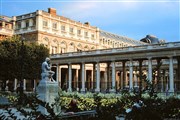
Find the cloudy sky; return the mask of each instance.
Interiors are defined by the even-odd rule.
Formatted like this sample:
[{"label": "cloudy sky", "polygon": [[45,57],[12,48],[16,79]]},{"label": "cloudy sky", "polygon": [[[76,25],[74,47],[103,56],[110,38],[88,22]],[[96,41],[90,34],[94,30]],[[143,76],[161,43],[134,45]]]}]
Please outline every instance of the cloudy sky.
[{"label": "cloudy sky", "polygon": [[56,8],[59,15],[78,21],[83,23],[88,21],[92,26],[98,27],[102,30],[116,34],[139,40],[144,37],[148,34],[154,35],[161,39],[165,39],[167,42],[171,42],[180,41],[180,0],[0,0],[0,15],[13,16],[24,14],[38,10],[42,10],[47,11],[48,7]]}]

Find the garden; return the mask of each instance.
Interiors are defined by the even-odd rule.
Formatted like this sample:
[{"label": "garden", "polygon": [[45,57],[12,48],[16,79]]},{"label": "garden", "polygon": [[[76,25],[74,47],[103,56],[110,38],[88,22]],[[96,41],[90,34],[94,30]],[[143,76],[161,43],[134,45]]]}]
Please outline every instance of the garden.
[{"label": "garden", "polygon": [[[22,99],[19,95],[13,94],[1,93],[0,97],[4,97],[8,98],[10,105],[0,105],[1,109],[5,109],[9,114],[8,119],[17,118],[16,114],[11,113],[12,111],[8,109],[9,107],[13,108],[13,107],[18,109],[16,110],[29,119],[50,119],[59,120],[63,112],[69,112],[71,100],[76,100],[77,108],[75,112],[87,111],[92,110],[96,110],[96,115],[88,118],[88,119],[109,120],[114,120],[118,118],[123,117],[128,120],[154,120],[175,119],[180,119],[180,100],[177,96],[171,95],[167,97],[162,97],[162,95],[158,94],[151,96],[147,93],[143,93],[141,97],[137,94],[132,92],[128,92],[126,91],[120,94],[111,93],[107,94],[97,93],[89,93],[83,94],[76,92],[70,92],[60,91],[58,97],[54,100],[56,101],[53,105],[49,105],[49,104],[44,102],[37,99],[38,95],[34,94],[24,94]],[[42,115],[38,110],[38,105],[45,106],[49,114],[47,115]],[[52,109],[56,106],[61,106],[61,114],[55,114]],[[1,112],[0,116],[1,120],[6,118]],[[31,109],[31,111],[27,111],[24,109]],[[72,117],[68,119],[73,119]]]}]

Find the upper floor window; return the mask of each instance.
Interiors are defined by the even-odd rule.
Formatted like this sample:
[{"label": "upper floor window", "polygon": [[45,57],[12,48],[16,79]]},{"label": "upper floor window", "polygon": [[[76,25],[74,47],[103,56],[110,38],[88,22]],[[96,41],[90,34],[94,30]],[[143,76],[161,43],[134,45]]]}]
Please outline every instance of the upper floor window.
[{"label": "upper floor window", "polygon": [[43,22],[43,27],[48,27],[48,23],[45,19]]},{"label": "upper floor window", "polygon": [[16,29],[20,29],[21,27],[21,22],[19,20],[16,24]]},{"label": "upper floor window", "polygon": [[77,34],[80,35],[81,35],[81,30],[77,30]]},{"label": "upper floor window", "polygon": [[84,32],[84,36],[87,37],[88,37],[88,32]]},{"label": "upper floor window", "polygon": [[71,26],[69,29],[70,34],[71,33],[73,33],[73,29],[74,30]]},{"label": "upper floor window", "polygon": [[53,29],[57,29],[57,23],[53,23],[52,26]]},{"label": "upper floor window", "polygon": [[26,28],[29,27],[29,21],[28,19],[25,23],[25,26]]},{"label": "upper floor window", "polygon": [[32,21],[32,26],[35,26],[36,24],[36,20],[34,18]]},{"label": "upper floor window", "polygon": [[61,25],[61,31],[65,31],[65,25]]},{"label": "upper floor window", "polygon": [[95,36],[94,34],[93,34],[91,34],[91,38],[93,38],[94,40]]}]

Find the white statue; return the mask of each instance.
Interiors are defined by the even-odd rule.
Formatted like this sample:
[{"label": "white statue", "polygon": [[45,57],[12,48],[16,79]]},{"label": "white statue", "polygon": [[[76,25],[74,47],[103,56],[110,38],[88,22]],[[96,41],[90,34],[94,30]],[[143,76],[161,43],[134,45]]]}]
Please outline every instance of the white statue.
[{"label": "white statue", "polygon": [[50,81],[55,82],[55,81],[52,76],[53,76],[55,72],[53,71],[51,71],[50,60],[51,59],[47,57],[43,63],[42,64],[42,72],[41,77],[42,75],[42,80]]}]

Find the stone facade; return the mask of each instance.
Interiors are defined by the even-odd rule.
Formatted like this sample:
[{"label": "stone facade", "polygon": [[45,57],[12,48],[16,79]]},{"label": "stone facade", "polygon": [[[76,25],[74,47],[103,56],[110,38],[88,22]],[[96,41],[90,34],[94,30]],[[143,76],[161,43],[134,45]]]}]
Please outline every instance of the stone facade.
[{"label": "stone facade", "polygon": [[[17,16],[13,16],[12,18],[9,18],[9,21],[5,21],[1,20],[0,28],[5,26],[8,25],[10,30],[8,35],[7,36],[4,32],[1,36],[5,37],[15,35],[22,35],[25,39],[27,41],[32,42],[36,42],[45,46],[49,49],[51,55],[56,54],[61,53],[59,54],[70,52],[75,52],[90,51],[100,49],[117,48],[121,48],[129,46],[132,46],[143,45],[147,43],[137,41],[127,37],[114,34],[104,31],[99,28],[95,26],[93,26],[88,22],[82,23],[63,16],[58,15],[55,8],[50,8],[49,7],[48,12],[42,10],[38,10],[34,12],[29,13]],[[56,79],[62,78],[60,79],[66,78],[71,76],[67,76],[67,68],[69,68],[65,65],[60,67],[65,70],[63,71],[56,71]],[[91,64],[85,66],[86,71],[91,72],[94,68],[92,64]],[[80,69],[80,66],[76,65],[72,65],[72,70],[76,70],[76,74],[81,73],[77,71],[81,70]],[[101,63],[100,68],[98,68],[102,71],[106,71],[106,64]],[[57,76],[59,72],[63,72],[66,73],[62,76]],[[93,76],[92,76],[87,80],[90,81],[93,79]],[[63,83],[61,81],[60,85],[61,87]],[[89,74],[93,74],[92,72]],[[6,32],[8,32],[7,29]],[[69,89],[71,89],[70,86]],[[66,83],[68,82],[63,82]]]},{"label": "stone facade", "polygon": [[[12,17],[13,18],[9,18],[9,21],[2,21],[1,19],[1,27],[8,26],[9,32],[8,36],[17,35],[22,35],[27,39],[25,40],[36,42],[40,44],[42,44],[48,47],[50,51],[50,54],[62,53],[71,52],[86,51],[100,49],[112,48],[123,47],[146,44],[145,43],[138,41],[132,39],[127,37],[123,36],[116,35],[99,29],[98,27],[92,26],[91,26],[89,22],[87,22],[83,23],[72,20],[63,16],[57,15],[56,10],[57,9],[52,8],[48,8],[48,12],[40,10],[38,10],[34,12]],[[7,35],[5,34],[4,34],[0,36]]]}]

